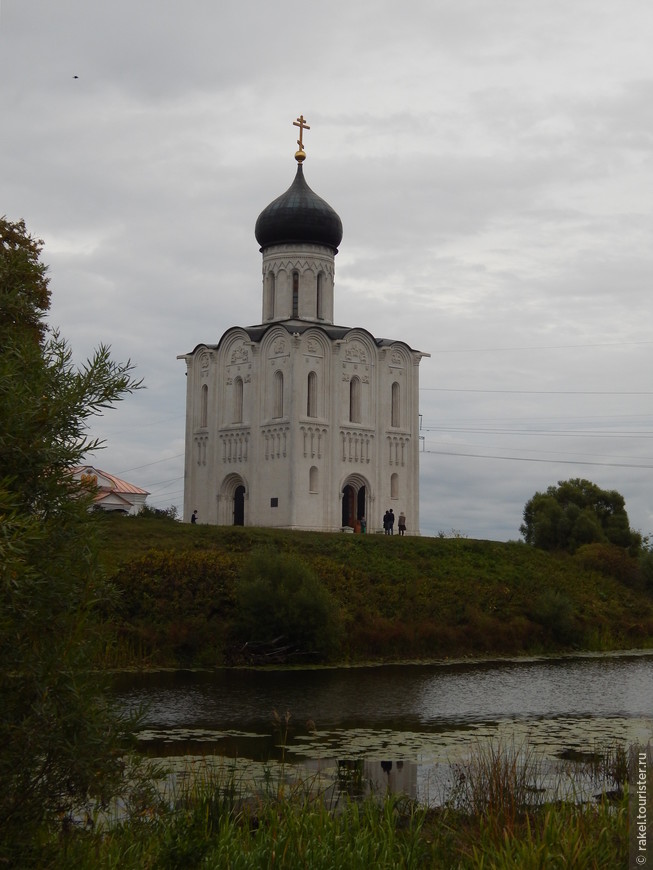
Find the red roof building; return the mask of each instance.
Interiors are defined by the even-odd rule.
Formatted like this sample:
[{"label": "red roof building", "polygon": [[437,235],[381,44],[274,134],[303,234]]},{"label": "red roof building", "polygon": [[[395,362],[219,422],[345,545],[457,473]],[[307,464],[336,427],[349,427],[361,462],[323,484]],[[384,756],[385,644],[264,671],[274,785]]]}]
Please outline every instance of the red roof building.
[{"label": "red roof building", "polygon": [[149,492],[125,481],[116,476],[90,465],[74,467],[72,474],[74,478],[97,489],[93,505],[98,509],[109,511],[116,511],[131,515],[137,515],[142,510]]}]

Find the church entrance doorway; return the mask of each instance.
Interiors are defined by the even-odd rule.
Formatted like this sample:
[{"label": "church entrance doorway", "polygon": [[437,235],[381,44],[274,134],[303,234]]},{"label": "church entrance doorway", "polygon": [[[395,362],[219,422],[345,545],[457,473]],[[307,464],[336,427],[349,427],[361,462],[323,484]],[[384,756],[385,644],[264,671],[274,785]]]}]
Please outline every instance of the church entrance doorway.
[{"label": "church entrance doorway", "polygon": [[348,485],[343,489],[342,508],[342,527],[347,526],[354,527],[355,519],[355,513],[354,509],[355,499],[355,493],[353,487]]},{"label": "church entrance doorway", "polygon": [[236,487],[234,494],[234,510],[233,514],[234,518],[233,524],[236,526],[244,526],[245,491],[245,488],[242,484]]},{"label": "church entrance doorway", "polygon": [[342,493],[342,526],[352,528],[357,532],[362,531],[362,524],[366,524],[367,510],[367,502],[368,490],[365,482],[361,479],[356,478],[351,480],[344,487]]},{"label": "church entrance doorway", "polygon": [[229,474],[221,483],[218,494],[218,525],[233,525],[244,526],[246,522],[248,495],[248,486],[247,481],[237,474]]}]

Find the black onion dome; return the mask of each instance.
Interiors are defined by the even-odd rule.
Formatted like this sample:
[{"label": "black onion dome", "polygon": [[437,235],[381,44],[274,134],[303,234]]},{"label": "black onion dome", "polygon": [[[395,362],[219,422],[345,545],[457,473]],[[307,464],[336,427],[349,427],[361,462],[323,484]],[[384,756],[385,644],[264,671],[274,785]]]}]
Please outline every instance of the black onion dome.
[{"label": "black onion dome", "polygon": [[302,163],[298,164],[296,176],[290,188],[266,207],[258,217],[255,227],[255,236],[262,249],[274,244],[295,243],[310,243],[328,246],[336,251],[341,241],[343,233],[342,223],[339,216],[331,206],[312,191],[304,179]]}]

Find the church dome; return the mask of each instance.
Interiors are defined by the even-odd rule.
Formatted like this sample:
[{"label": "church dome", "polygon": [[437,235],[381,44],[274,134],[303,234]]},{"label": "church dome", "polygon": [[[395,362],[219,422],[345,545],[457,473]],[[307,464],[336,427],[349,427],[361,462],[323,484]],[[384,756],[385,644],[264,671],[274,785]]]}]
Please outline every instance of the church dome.
[{"label": "church dome", "polygon": [[293,183],[287,191],[272,202],[263,210],[256,221],[255,236],[262,249],[275,244],[298,243],[307,243],[328,246],[336,251],[343,235],[342,223],[339,216],[329,204],[312,191],[304,179],[302,162],[298,162],[297,173]]}]

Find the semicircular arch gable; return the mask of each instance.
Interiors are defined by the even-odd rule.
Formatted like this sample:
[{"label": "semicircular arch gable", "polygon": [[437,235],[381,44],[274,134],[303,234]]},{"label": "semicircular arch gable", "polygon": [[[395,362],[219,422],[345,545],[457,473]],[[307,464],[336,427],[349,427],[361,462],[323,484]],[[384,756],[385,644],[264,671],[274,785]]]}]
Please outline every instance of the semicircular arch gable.
[{"label": "semicircular arch gable", "polygon": [[[346,359],[351,357],[353,361],[372,363],[376,361],[377,352],[377,348],[372,336],[365,330],[360,328],[356,328],[351,330],[346,334],[343,346],[343,353]],[[360,358],[360,348],[364,350],[365,359]]]},{"label": "semicircular arch gable", "polygon": [[240,328],[238,328],[223,336],[219,349],[220,355],[224,364],[229,365],[237,363],[251,362],[251,340],[246,331]]},{"label": "semicircular arch gable", "polygon": [[318,328],[313,328],[306,331],[302,337],[302,349],[306,352],[326,358],[330,356],[331,343],[324,331]]},{"label": "semicircular arch gable", "polygon": [[391,364],[405,368],[409,367],[412,362],[412,357],[410,349],[407,345],[402,342],[394,342],[388,349],[389,360]]},{"label": "semicircular arch gable", "polygon": [[275,326],[267,330],[260,343],[261,349],[261,354],[264,359],[268,359],[273,357],[286,355],[290,349],[290,343],[291,337],[288,331],[284,328],[280,326]]}]

